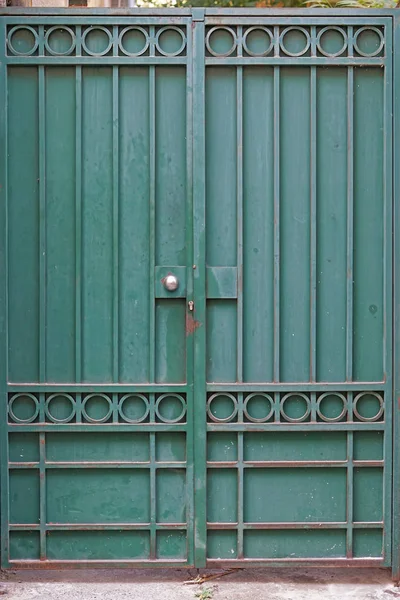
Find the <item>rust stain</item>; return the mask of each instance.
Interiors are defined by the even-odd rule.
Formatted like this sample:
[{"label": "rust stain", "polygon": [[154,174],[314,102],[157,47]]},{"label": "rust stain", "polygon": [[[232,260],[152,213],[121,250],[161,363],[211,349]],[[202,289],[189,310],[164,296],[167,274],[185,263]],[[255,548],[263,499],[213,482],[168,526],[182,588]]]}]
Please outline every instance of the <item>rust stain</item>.
[{"label": "rust stain", "polygon": [[186,334],[187,336],[191,335],[201,326],[201,322],[195,319],[194,319],[192,315],[187,314],[186,317]]}]

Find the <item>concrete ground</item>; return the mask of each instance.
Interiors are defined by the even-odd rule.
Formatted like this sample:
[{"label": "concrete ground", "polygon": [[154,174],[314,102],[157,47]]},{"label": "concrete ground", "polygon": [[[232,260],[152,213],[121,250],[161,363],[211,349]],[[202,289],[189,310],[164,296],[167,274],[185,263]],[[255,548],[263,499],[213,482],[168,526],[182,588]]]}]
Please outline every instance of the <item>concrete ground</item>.
[{"label": "concrete ground", "polygon": [[[370,569],[271,569],[241,570],[222,577],[210,580],[201,585],[185,585],[185,581],[196,576],[197,572],[193,570],[104,570],[42,571],[23,571],[3,573],[0,579],[0,594],[9,599],[28,600],[95,600],[99,599],[116,600],[257,600],[393,600],[400,597],[400,588],[394,587],[388,570]],[[207,575],[224,572],[222,570],[202,572]]]}]

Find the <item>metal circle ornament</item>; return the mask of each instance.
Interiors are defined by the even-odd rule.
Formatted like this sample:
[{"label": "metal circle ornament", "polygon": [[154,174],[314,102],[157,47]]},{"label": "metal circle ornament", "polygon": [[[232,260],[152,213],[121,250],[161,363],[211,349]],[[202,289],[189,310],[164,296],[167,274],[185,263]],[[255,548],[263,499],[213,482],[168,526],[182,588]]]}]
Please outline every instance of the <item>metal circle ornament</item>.
[{"label": "metal circle ornament", "polygon": [[342,28],[335,26],[328,26],[320,30],[317,37],[317,47],[319,52],[323,55],[331,58],[339,56],[343,54],[347,48],[348,42],[347,36],[345,32]]},{"label": "metal circle ornament", "polygon": [[91,26],[82,33],[82,47],[85,53],[91,56],[104,56],[111,50],[113,42],[112,36],[110,32],[107,28],[100,26]]},{"label": "metal circle ornament", "polygon": [[243,48],[248,55],[255,57],[261,57],[266,56],[273,50],[273,33],[267,28],[258,26],[254,26],[245,31],[243,38]]},{"label": "metal circle ornament", "polygon": [[104,423],[109,419],[112,413],[112,403],[110,399],[107,395],[100,393],[92,393],[85,397],[82,403],[82,415],[87,422],[94,423]]},{"label": "metal circle ornament", "polygon": [[148,399],[142,394],[136,393],[134,394],[127,394],[122,397],[119,404],[118,409],[119,414],[122,419],[123,420],[129,423],[141,423],[146,419],[150,411],[150,405]]},{"label": "metal circle ornament", "polygon": [[20,423],[33,423],[39,414],[39,403],[37,399],[33,394],[27,393],[18,393],[11,398],[8,409],[10,418],[15,422]]},{"label": "metal circle ornament", "polygon": [[[310,400],[304,393],[296,392],[292,392],[287,394],[282,398],[280,411],[283,418],[285,420],[292,423],[298,423],[304,421],[309,417],[311,410],[311,405]],[[291,404],[292,411],[295,410],[296,414],[290,415],[287,411]]]},{"label": "metal circle ornament", "polygon": [[328,422],[339,422],[347,415],[347,402],[346,398],[342,393],[332,392],[326,392],[319,397],[317,403],[317,413],[321,420]]},{"label": "metal circle ornament", "polygon": [[364,26],[357,30],[354,35],[353,47],[358,55],[365,57],[373,57],[379,55],[383,49],[384,45],[384,37],[382,31],[376,27]]},{"label": "metal circle ornament", "polygon": [[266,422],[272,418],[274,411],[273,407],[274,403],[272,397],[266,393],[256,392],[247,396],[244,403],[243,411],[245,416],[249,421],[257,423]]},{"label": "metal circle ornament", "polygon": [[155,46],[158,52],[163,56],[172,57],[180,55],[186,47],[186,39],[184,33],[179,27],[171,26],[166,26],[157,31],[155,42]]},{"label": "metal circle ornament", "polygon": [[237,36],[235,30],[230,27],[225,26],[223,27],[214,27],[208,31],[206,38],[206,48],[210,54],[216,57],[226,57],[232,54],[236,49],[238,42]]},{"label": "metal circle ornament", "polygon": [[360,393],[354,398],[353,411],[357,419],[364,422],[372,422],[381,419],[384,412],[384,400],[380,393],[370,391]]},{"label": "metal circle ornament", "polygon": [[215,422],[228,422],[233,420],[236,416],[238,412],[238,402],[234,395],[226,392],[212,394],[207,401],[207,413],[210,419]]},{"label": "metal circle ornament", "polygon": [[284,29],[281,34],[279,42],[282,51],[287,55],[293,57],[298,57],[304,55],[310,47],[311,43],[311,38],[308,30],[298,26],[291,26]]},{"label": "metal circle ornament", "polygon": [[70,394],[57,392],[52,394],[47,398],[45,406],[45,414],[49,420],[55,423],[68,423],[73,419],[76,413],[76,404],[74,399]]},{"label": "metal circle ornament", "polygon": [[155,407],[155,412],[158,419],[162,422],[171,424],[180,422],[184,417],[186,413],[186,405],[185,401],[181,395],[176,393],[164,393],[157,399]]},{"label": "metal circle ornament", "polygon": [[70,27],[64,26],[54,26],[47,30],[44,41],[45,47],[48,53],[54,56],[62,56],[71,54],[76,46],[76,37],[74,32]]},{"label": "metal circle ornament", "polygon": [[29,56],[34,54],[39,45],[39,39],[37,31],[32,26],[14,26],[9,32],[7,38],[7,45],[12,53],[19,56]]},{"label": "metal circle ornament", "polygon": [[121,31],[118,42],[121,52],[126,55],[136,57],[143,55],[148,49],[150,43],[150,39],[147,30],[139,26],[128,26]]}]

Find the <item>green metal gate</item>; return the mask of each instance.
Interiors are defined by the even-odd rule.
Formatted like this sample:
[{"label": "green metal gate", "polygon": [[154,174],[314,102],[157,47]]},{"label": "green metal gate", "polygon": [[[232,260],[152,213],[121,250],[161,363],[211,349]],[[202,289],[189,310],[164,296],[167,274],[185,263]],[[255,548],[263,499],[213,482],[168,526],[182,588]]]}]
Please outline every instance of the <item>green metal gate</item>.
[{"label": "green metal gate", "polygon": [[3,11],[1,21],[1,254],[2,260],[0,385],[3,409],[1,422],[2,566],[9,567],[59,565],[195,565],[324,564],[391,565],[392,497],[392,50],[393,12],[175,10],[171,11],[77,10]]}]

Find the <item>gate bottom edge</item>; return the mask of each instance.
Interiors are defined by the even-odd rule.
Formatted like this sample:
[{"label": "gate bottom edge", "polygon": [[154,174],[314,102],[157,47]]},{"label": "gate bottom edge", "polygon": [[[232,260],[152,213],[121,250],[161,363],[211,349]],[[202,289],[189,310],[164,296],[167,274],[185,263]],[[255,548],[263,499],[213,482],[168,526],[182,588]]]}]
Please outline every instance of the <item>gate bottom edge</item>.
[{"label": "gate bottom edge", "polygon": [[[213,559],[207,561],[206,568],[231,568],[282,567],[320,567],[333,568],[337,567],[360,568],[390,568],[383,558],[359,558],[349,559],[343,558],[333,559],[309,558],[307,559],[249,559],[235,560]],[[125,560],[72,560],[68,561],[48,560],[12,560],[2,569],[41,569],[45,570],[60,569],[117,568],[192,568],[196,565],[171,559],[162,561],[156,560],[151,561]]]}]

